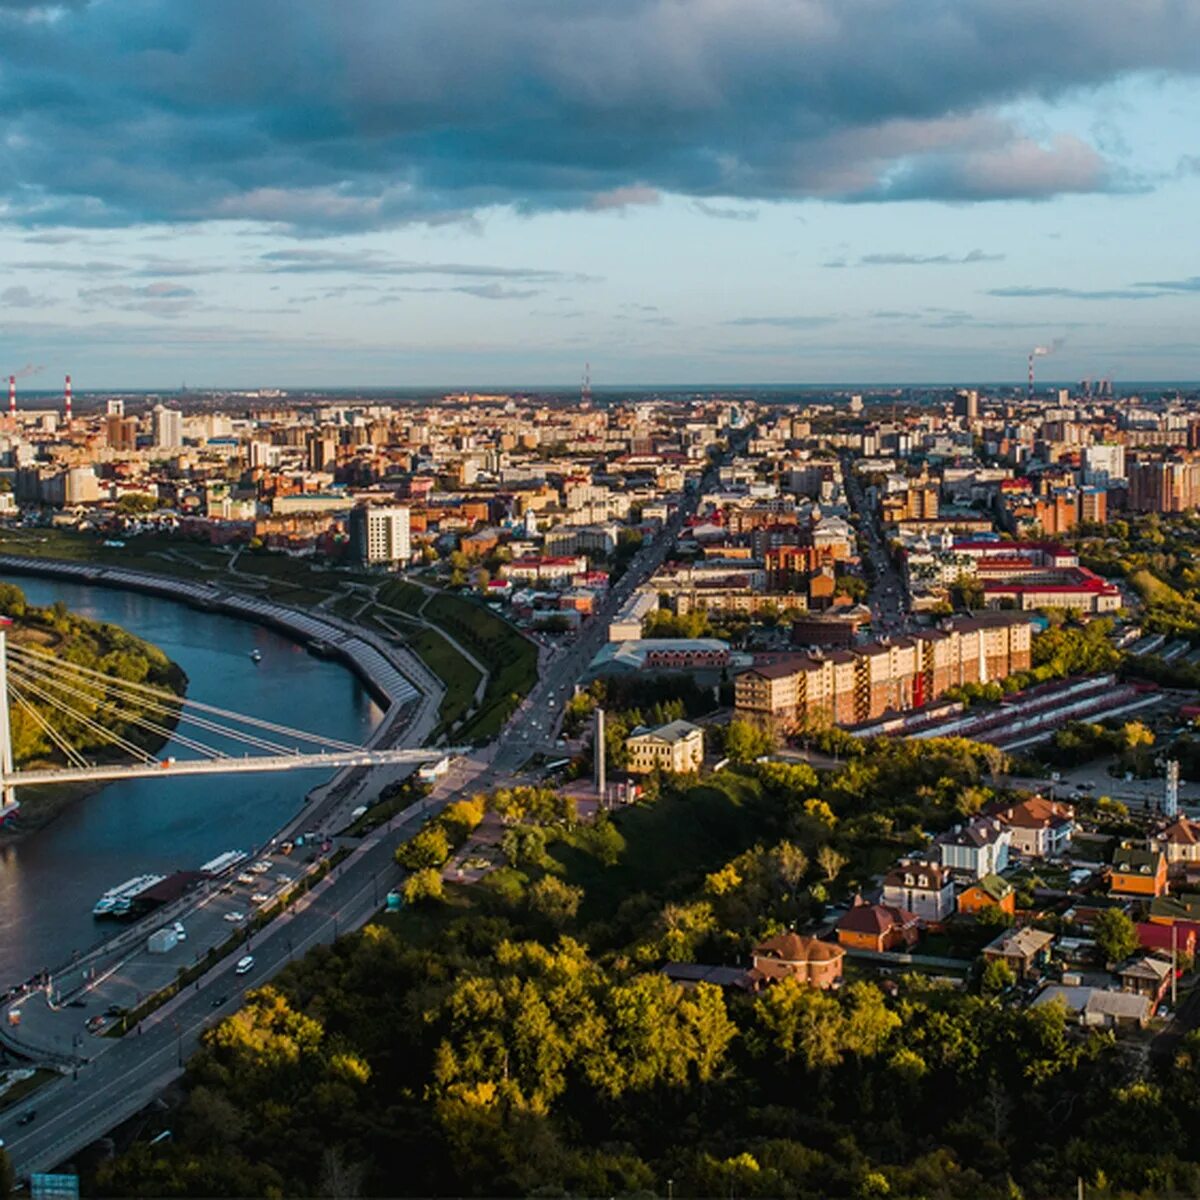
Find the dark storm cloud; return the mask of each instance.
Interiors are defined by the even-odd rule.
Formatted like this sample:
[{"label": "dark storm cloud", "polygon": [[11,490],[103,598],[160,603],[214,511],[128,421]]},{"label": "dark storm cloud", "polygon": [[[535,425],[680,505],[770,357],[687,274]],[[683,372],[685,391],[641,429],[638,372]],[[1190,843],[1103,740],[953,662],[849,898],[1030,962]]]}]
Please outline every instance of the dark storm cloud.
[{"label": "dark storm cloud", "polygon": [[304,0],[146,0],[51,6],[6,0],[0,4],[0,104],[6,116],[1,196],[10,215],[28,224],[97,227],[141,221],[257,220],[316,234],[382,228],[410,221],[462,220],[482,207],[622,209],[677,192],[710,203],[814,197],[845,201],[1034,199],[1139,186],[1092,145],[1066,133],[1033,138],[1010,115],[1021,99],[1054,99],[1135,71],[1194,72],[1200,64],[1200,6],[1188,0],[921,0],[601,0],[589,5],[536,0]]}]

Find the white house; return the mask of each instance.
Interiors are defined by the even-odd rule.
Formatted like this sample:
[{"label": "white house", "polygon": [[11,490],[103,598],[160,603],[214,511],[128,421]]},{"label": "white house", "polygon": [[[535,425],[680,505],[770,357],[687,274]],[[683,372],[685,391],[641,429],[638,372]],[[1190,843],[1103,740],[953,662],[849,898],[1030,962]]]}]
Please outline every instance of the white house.
[{"label": "white house", "polygon": [[883,904],[906,909],[926,921],[939,922],[951,916],[956,908],[954,883],[951,871],[940,863],[901,858],[883,880],[882,899]]},{"label": "white house", "polygon": [[990,873],[1000,874],[1007,868],[1012,837],[1011,830],[995,817],[976,817],[965,824],[957,825],[935,839],[934,846],[942,864],[952,870],[976,880]]}]

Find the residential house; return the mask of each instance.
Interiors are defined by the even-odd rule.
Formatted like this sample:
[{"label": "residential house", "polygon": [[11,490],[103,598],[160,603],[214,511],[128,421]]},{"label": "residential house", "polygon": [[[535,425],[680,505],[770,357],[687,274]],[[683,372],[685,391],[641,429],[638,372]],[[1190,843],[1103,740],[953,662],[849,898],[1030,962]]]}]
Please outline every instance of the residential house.
[{"label": "residential house", "polygon": [[1088,987],[1051,985],[1040,992],[1030,1007],[1037,1008],[1054,1003],[1061,1003],[1078,1018],[1080,1024],[1091,1027],[1145,1026],[1153,1010],[1147,997],[1131,993]]},{"label": "residential house", "polygon": [[769,939],[753,947],[751,977],[754,982],[768,982],[790,979],[824,990],[838,986],[842,977],[845,950],[839,945],[789,932]]},{"label": "residential house", "polygon": [[1200,866],[1200,824],[1182,814],[1151,838],[1152,844],[1164,853],[1167,860],[1169,873],[1185,872],[1188,867]]},{"label": "residential house", "polygon": [[883,903],[908,910],[927,922],[941,922],[955,912],[955,893],[953,877],[949,869],[939,863],[905,858],[901,860],[884,876],[882,894]]},{"label": "residential house", "polygon": [[1153,1007],[1158,1007],[1171,984],[1172,968],[1170,960],[1151,955],[1145,955],[1134,959],[1123,965],[1117,972],[1123,991],[1147,997]]},{"label": "residential house", "polygon": [[1183,922],[1165,924],[1150,922],[1142,922],[1135,925],[1140,945],[1147,950],[1195,958],[1197,939],[1196,926]]},{"label": "residential house", "polygon": [[919,918],[910,911],[891,905],[865,903],[860,900],[837,922],[837,935],[839,944],[848,948],[878,952],[908,949],[915,945],[919,937]]},{"label": "residential house", "polygon": [[1159,897],[1166,891],[1168,871],[1166,855],[1160,850],[1146,847],[1131,840],[1125,840],[1120,843],[1114,854],[1110,875],[1110,890],[1113,894],[1140,897]]},{"label": "residential house", "polygon": [[1048,964],[1052,945],[1055,939],[1053,934],[1029,926],[1016,929],[1007,929],[986,946],[982,953],[986,961],[1005,961],[1019,979],[1025,979],[1037,973]]},{"label": "residential house", "polygon": [[1053,801],[1040,796],[1033,796],[1026,800],[998,811],[994,815],[1011,831],[1011,850],[1028,857],[1042,858],[1059,856],[1066,850],[1075,827],[1073,806],[1060,801]]},{"label": "residential house", "polygon": [[934,840],[934,849],[943,865],[972,879],[978,879],[988,874],[1000,874],[1007,868],[1012,835],[1011,830],[995,817],[976,817],[964,825],[957,825]]},{"label": "residential house", "polygon": [[634,730],[626,739],[627,769],[633,774],[647,774],[657,770],[669,773],[690,773],[698,770],[703,760],[704,750],[703,732],[700,727],[683,720],[677,720],[654,728],[642,727]]},{"label": "residential house", "polygon": [[989,908],[995,908],[1013,917],[1016,910],[1015,889],[1011,883],[996,874],[987,874],[961,891],[956,899],[959,913],[976,915]]}]

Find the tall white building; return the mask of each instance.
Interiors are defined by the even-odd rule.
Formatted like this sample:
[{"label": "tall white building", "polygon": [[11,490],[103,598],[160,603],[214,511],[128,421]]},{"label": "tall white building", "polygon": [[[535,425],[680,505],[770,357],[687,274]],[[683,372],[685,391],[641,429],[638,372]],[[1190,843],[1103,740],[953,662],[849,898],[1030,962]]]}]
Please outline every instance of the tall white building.
[{"label": "tall white building", "polygon": [[1125,446],[1120,444],[1097,444],[1084,447],[1083,452],[1084,482],[1093,485],[1103,485],[1126,477]]},{"label": "tall white building", "polygon": [[168,409],[160,404],[153,408],[153,444],[155,449],[178,449],[183,447],[183,417],[180,411]]},{"label": "tall white building", "polygon": [[407,563],[411,558],[410,524],[409,509],[404,506],[390,506],[384,507],[369,506],[355,509],[353,515],[357,545],[361,556],[368,564]]}]

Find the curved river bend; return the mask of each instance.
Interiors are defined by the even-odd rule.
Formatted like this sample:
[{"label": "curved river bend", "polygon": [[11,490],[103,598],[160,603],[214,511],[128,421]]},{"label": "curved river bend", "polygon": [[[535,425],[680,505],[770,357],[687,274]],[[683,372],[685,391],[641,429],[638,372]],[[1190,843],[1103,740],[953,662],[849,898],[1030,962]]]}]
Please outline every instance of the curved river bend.
[{"label": "curved river bend", "polygon": [[[0,991],[59,964],[116,929],[93,919],[91,907],[102,892],[136,874],[195,868],[223,851],[261,844],[300,808],[307,791],[328,777],[328,771],[120,781],[74,803],[50,824],[0,851]],[[191,699],[361,744],[383,715],[354,674],[339,663],[314,658],[302,647],[267,628],[150,596],[22,576],[13,580],[34,604],[45,605],[60,599],[84,616],[116,623],[158,646],[187,672]],[[161,755],[192,756],[168,744]],[[255,648],[263,655],[258,666],[248,657]]]}]

